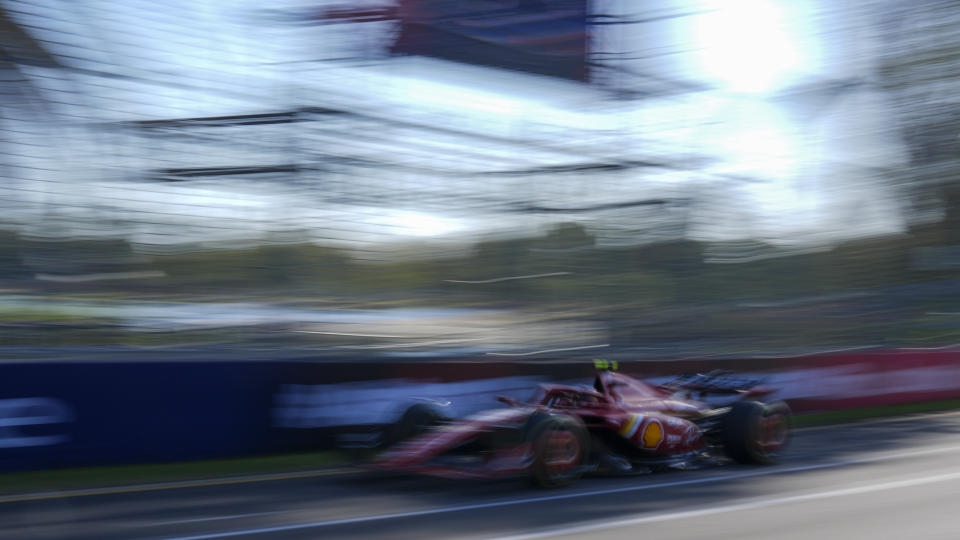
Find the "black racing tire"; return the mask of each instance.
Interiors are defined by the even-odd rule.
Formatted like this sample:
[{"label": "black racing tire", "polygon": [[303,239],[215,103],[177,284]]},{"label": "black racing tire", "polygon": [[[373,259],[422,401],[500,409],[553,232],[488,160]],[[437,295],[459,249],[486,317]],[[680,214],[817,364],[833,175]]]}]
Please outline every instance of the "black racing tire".
[{"label": "black racing tire", "polygon": [[386,435],[385,446],[392,446],[428,431],[448,421],[449,417],[438,411],[436,407],[425,403],[416,403],[407,408],[399,420],[391,426]]},{"label": "black racing tire", "polygon": [[789,442],[791,412],[786,403],[778,402],[767,404],[754,401],[735,402],[723,420],[722,441],[727,456],[740,463],[751,464],[769,464],[777,461]]},{"label": "black racing tire", "polygon": [[589,456],[590,450],[590,436],[586,429],[580,422],[568,416],[549,414],[536,414],[530,418],[524,428],[524,440],[532,445],[533,459],[530,470],[530,479],[535,485],[545,488],[556,488],[565,486],[575,481],[582,475],[583,467]]}]

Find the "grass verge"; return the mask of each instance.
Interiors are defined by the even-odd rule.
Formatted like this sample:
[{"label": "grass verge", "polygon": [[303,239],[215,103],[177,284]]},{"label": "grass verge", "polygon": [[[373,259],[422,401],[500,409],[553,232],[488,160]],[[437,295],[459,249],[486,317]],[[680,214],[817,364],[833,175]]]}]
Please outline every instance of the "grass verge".
[{"label": "grass verge", "polygon": [[337,452],[329,451],[229,459],[224,459],[171,463],[76,468],[0,474],[0,495],[19,494],[80,489],[90,489],[167,482],[190,481],[267,474],[291,473],[328,468],[347,464],[345,456]]},{"label": "grass verge", "polygon": [[960,400],[943,400],[937,401],[861,408],[803,414],[793,417],[793,427],[809,427],[825,425],[839,424],[875,418],[890,417],[922,413],[956,410],[960,409]]}]

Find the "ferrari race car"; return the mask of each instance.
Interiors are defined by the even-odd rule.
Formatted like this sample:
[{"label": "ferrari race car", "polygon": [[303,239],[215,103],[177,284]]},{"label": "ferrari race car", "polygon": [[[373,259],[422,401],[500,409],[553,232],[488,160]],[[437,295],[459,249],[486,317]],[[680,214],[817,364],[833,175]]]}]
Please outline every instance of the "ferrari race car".
[{"label": "ferrari race car", "polygon": [[730,461],[761,464],[776,461],[789,439],[790,411],[785,402],[760,402],[775,390],[724,372],[685,375],[658,386],[605,368],[597,372],[592,388],[542,383],[530,401],[524,403],[507,397],[497,398],[508,406],[455,420],[444,417],[438,408],[422,402],[409,407],[394,427],[394,442],[372,463],[375,468],[457,478],[527,475],[540,487],[566,486],[588,472],[643,473],[672,468],[690,468]]}]

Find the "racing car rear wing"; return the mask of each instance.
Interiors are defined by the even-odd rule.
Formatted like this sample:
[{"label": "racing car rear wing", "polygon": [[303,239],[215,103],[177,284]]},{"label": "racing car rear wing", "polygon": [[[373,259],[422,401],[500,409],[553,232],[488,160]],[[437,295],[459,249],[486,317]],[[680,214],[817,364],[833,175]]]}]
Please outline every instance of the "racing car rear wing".
[{"label": "racing car rear wing", "polygon": [[712,394],[741,394],[745,397],[757,397],[767,395],[776,392],[774,388],[762,385],[763,379],[752,377],[738,376],[727,370],[715,370],[705,373],[689,373],[681,375],[667,382],[658,385],[659,388],[670,391],[686,390],[700,393],[701,395]]}]

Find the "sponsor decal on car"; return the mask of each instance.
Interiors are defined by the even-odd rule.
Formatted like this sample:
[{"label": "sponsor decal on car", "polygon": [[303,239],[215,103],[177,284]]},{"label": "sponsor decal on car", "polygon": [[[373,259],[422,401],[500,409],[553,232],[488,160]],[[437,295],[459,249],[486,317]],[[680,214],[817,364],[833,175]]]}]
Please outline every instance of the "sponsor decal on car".
[{"label": "sponsor decal on car", "polygon": [[644,418],[643,415],[637,414],[631,414],[623,425],[618,431],[620,435],[628,439],[632,438],[642,423]]},{"label": "sponsor decal on car", "polygon": [[647,423],[642,436],[642,444],[644,448],[651,449],[657,449],[663,441],[664,437],[664,430],[662,425],[659,420],[654,419]]}]

